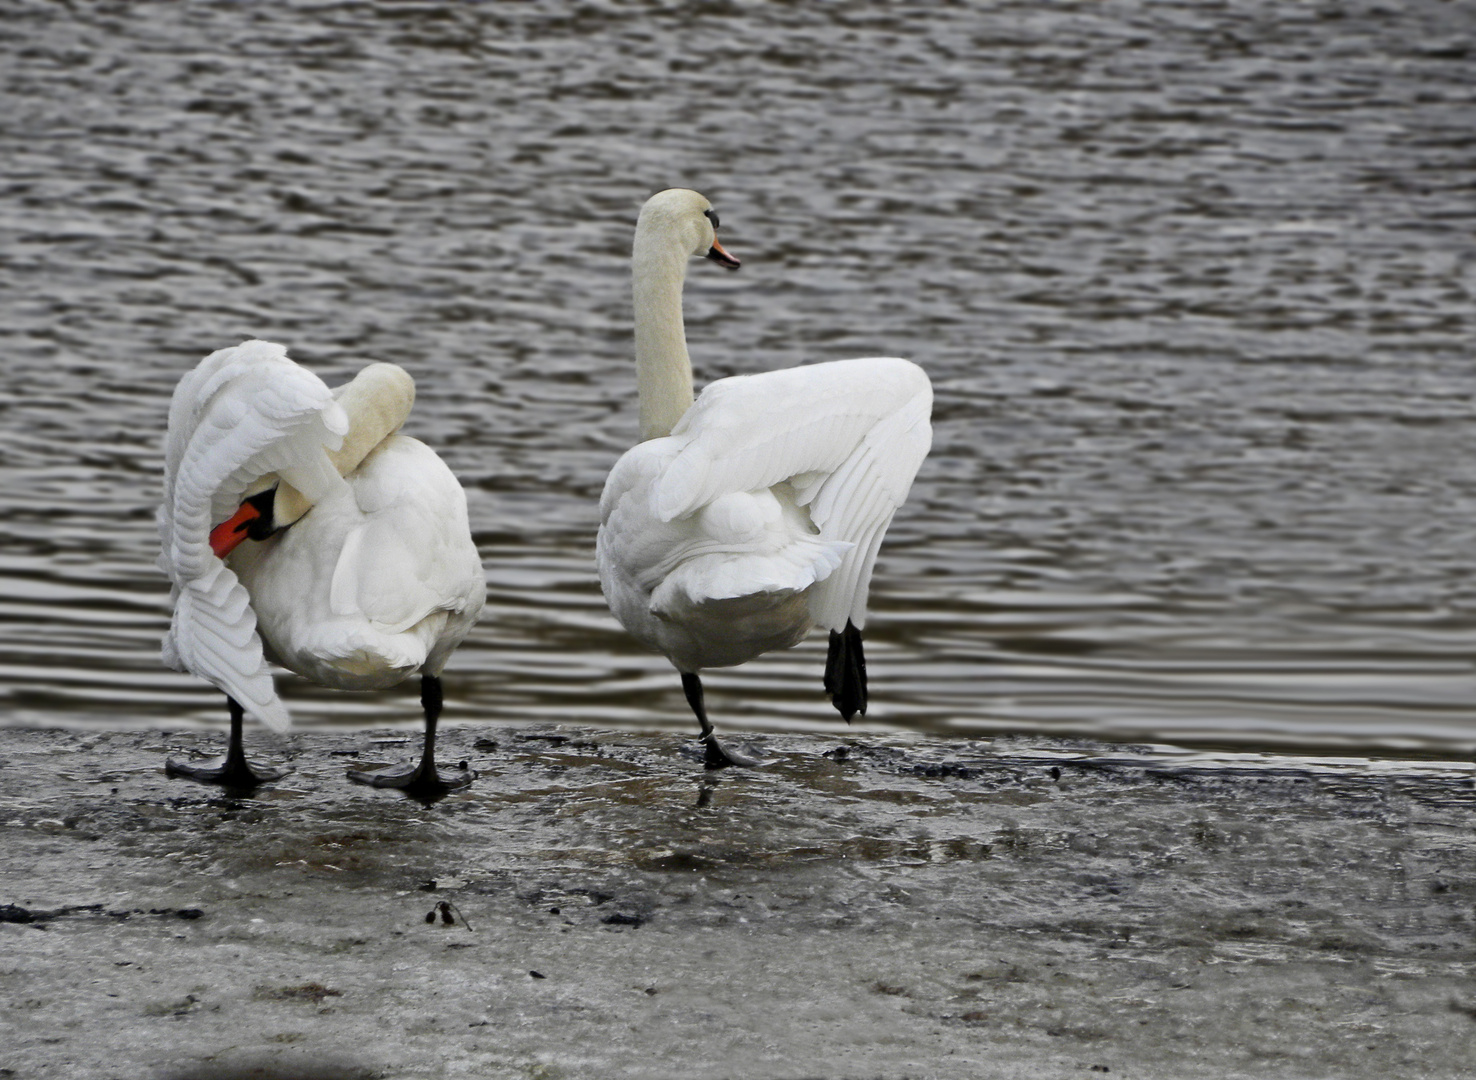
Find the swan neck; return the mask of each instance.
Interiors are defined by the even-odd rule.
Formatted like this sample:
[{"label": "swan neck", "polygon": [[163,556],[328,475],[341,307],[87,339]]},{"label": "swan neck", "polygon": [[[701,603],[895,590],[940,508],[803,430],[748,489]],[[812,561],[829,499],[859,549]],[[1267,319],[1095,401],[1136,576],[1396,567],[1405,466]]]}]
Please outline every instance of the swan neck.
[{"label": "swan neck", "polygon": [[295,486],[284,479],[279,482],[272,509],[272,523],[277,528],[282,528],[295,522],[307,513],[313,505],[313,501]]},{"label": "swan neck", "polygon": [[273,507],[274,523],[281,527],[298,520],[318,501],[357,469],[373,450],[401,428],[409,416],[415,397],[414,382],[406,371],[394,364],[376,363],[363,368],[354,379],[335,390],[334,396],[349,422],[339,449],[323,448],[323,457],[301,461],[293,468],[279,471],[281,479]]},{"label": "swan neck", "polygon": [[329,457],[340,476],[349,476],[373,450],[402,427],[408,418],[415,400],[414,383],[408,373],[396,365],[387,363],[373,363],[361,370],[355,378],[335,391],[335,398],[346,414],[349,427],[338,450],[329,452]]},{"label": "swan neck", "polygon": [[643,441],[668,435],[694,402],[692,371],[686,343],[682,307],[682,295],[688,254],[649,230],[640,230],[637,235],[633,260],[633,289],[638,396],[640,412],[640,437]]}]

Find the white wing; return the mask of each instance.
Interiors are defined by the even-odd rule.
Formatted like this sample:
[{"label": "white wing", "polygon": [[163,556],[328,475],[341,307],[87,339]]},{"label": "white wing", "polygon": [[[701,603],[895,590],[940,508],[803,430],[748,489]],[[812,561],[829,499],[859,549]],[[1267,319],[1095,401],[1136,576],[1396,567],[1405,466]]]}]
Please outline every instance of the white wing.
[{"label": "white wing", "polygon": [[919,366],[898,358],[869,358],[834,362],[721,380],[709,385],[671,433],[682,446],[652,489],[652,512],[661,521],[674,521],[729,493],[751,491],[788,481],[820,530],[820,540],[852,543],[840,564],[810,595],[814,621],[837,631],[849,620],[864,628],[867,591],[878,547],[896,509],[905,499],[931,443],[931,385]]},{"label": "white wing", "polygon": [[315,501],[342,482],[324,451],[339,447],[348,420],[322,381],[287,358],[284,347],[259,340],[212,353],[180,381],[171,403],[165,449],[164,499],[158,514],[162,551],[159,564],[173,582],[175,606],[171,627],[162,644],[165,662],[176,669],[192,671],[236,699],[249,715],[278,729],[285,728],[289,718],[273,687],[245,588],[210,548],[211,528],[231,515],[252,483],[275,473]]},{"label": "white wing", "polygon": [[804,590],[834,570],[851,544],[830,542],[812,532],[804,511],[788,506],[767,489],[727,491],[687,513],[668,519],[652,513],[653,490],[682,448],[682,439],[662,438],[639,444],[622,457],[610,474],[602,500],[602,524],[599,548],[608,573],[626,576],[658,613],[711,600],[732,599],[749,593]]}]

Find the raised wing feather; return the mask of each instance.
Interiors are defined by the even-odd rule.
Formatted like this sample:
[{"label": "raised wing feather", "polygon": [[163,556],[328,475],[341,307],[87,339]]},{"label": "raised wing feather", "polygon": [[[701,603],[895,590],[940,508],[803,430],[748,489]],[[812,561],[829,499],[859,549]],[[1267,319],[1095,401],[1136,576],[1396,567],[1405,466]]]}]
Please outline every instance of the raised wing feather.
[{"label": "raised wing feather", "polygon": [[246,590],[210,547],[209,534],[213,525],[230,516],[251,484],[276,472],[314,500],[341,481],[323,449],[340,446],[348,420],[322,381],[290,360],[282,346],[259,340],[212,353],[180,381],[172,400],[166,439],[164,499],[158,514],[162,551],[159,563],[173,583],[175,604],[172,624],[162,646],[165,663],[203,677],[237,700],[250,715],[280,730],[289,718],[273,687]]},{"label": "raised wing feather", "polygon": [[[665,521],[681,516],[727,492],[758,489],[804,474],[829,475],[842,465],[868,430],[920,394],[932,399],[927,376],[912,362],[895,358],[868,358],[833,362],[720,380],[708,385],[671,434],[685,443],[653,492],[655,513]],[[820,477],[808,477],[812,486]]]},{"label": "raised wing feather", "polygon": [[810,505],[811,518],[820,528],[822,537],[846,538],[855,544],[837,570],[813,591],[810,609],[817,624],[839,631],[849,620],[859,629],[865,626],[869,586],[879,546],[897,508],[905,501],[914,478],[931,446],[931,388],[924,377],[922,384],[891,413],[877,422],[835,471],[818,485]]},{"label": "raised wing feather", "polygon": [[659,520],[673,521],[730,492],[749,491],[789,481],[820,531],[820,539],[853,543],[838,567],[812,593],[811,607],[816,623],[841,630],[848,619],[864,627],[867,590],[880,541],[897,507],[903,502],[930,444],[931,385],[922,370],[907,360],[868,357],[721,380],[708,386],[671,434],[681,447],[652,489],[652,511]]}]

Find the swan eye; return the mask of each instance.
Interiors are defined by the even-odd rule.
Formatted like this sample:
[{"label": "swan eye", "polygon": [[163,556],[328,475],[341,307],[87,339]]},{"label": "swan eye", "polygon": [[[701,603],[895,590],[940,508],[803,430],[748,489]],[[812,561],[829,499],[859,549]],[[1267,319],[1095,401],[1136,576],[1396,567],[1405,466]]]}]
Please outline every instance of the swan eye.
[{"label": "swan eye", "polygon": [[714,230],[719,229],[719,219],[717,214],[713,209],[708,209],[703,211],[705,217],[707,217],[711,223]]}]

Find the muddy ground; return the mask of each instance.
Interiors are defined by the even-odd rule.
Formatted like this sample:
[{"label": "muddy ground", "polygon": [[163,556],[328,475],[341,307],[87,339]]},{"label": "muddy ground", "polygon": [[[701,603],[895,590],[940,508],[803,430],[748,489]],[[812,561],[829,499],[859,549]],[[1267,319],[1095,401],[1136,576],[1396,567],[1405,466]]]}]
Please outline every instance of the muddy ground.
[{"label": "muddy ground", "polygon": [[249,731],[251,752],[295,765],[288,778],[243,797],[163,775],[164,755],[216,752],[221,734],[0,729],[0,1077],[201,1080],[403,1077],[1154,1078],[1471,1077],[1476,1033],[1476,802],[1469,765],[1177,758],[1129,747],[1038,739],[951,741],[885,736],[766,736],[746,742],[771,760],[763,768],[707,775],[691,746],[671,736],[582,729],[448,728],[445,756],[482,771],[473,788],[430,805],[346,782],[346,766],[410,758],[419,742],[401,733]]}]

